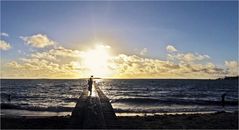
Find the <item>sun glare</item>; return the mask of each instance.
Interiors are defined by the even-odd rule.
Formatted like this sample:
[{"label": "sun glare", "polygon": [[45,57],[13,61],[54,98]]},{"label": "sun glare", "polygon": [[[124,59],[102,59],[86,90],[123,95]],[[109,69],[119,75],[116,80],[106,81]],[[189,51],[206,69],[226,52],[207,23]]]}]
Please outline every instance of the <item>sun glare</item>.
[{"label": "sun glare", "polygon": [[84,62],[83,63],[89,70],[89,75],[93,75],[97,76],[102,77],[108,76],[109,72],[109,69],[107,67],[108,61],[110,57],[109,50],[110,46],[100,45],[96,45],[94,49],[89,50],[85,52],[84,58]]}]

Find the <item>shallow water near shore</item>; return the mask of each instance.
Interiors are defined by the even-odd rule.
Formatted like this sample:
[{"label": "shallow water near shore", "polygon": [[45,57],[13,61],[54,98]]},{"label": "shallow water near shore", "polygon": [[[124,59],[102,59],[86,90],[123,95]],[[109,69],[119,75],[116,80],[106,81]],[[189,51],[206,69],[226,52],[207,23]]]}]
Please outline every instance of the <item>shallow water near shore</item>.
[{"label": "shallow water near shore", "polygon": [[[145,79],[126,80],[112,79],[114,80],[106,79],[96,80],[96,85],[99,86],[109,99],[115,111],[118,116],[127,115],[159,114],[170,113],[189,113],[225,111],[236,111],[238,108],[238,81],[234,80],[187,80]],[[60,115],[69,115],[74,107],[84,87],[87,87],[87,80],[50,80],[46,79],[42,80],[9,80],[1,79],[1,109],[2,107],[1,115],[21,115],[23,110],[26,115],[53,115],[51,116]],[[226,98],[227,104],[223,107],[221,104],[221,94],[226,93]],[[11,101],[8,100],[8,95],[11,95]]]}]

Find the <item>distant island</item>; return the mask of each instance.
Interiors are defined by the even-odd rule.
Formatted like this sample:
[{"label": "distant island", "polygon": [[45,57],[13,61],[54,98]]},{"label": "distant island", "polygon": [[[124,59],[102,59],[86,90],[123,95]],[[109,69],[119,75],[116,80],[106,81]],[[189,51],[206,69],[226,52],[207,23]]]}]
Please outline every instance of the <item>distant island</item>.
[{"label": "distant island", "polygon": [[223,78],[219,78],[216,80],[238,80],[239,78],[239,76],[227,77],[227,76]]}]

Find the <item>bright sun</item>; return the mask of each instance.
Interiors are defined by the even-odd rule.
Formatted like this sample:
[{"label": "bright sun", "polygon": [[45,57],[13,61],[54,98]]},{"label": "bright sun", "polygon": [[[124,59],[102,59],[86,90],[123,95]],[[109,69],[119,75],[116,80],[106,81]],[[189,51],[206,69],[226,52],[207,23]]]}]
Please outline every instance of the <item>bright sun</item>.
[{"label": "bright sun", "polygon": [[110,47],[111,46],[100,45],[96,45],[94,49],[89,50],[85,52],[83,64],[89,69],[89,75],[99,76],[100,77],[104,77],[109,75],[109,70],[107,66],[108,65],[108,61],[110,57],[109,51]]}]

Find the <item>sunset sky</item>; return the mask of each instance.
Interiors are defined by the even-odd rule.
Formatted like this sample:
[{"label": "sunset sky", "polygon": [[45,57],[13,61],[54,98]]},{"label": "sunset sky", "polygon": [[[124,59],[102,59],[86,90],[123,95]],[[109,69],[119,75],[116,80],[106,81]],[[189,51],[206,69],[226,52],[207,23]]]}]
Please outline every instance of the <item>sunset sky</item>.
[{"label": "sunset sky", "polygon": [[226,76],[233,76],[238,75],[238,2],[165,2],[67,2],[5,2],[1,1],[1,41],[0,45],[1,55],[1,78],[81,78],[88,77],[93,74],[98,77],[113,78],[216,78]]}]

